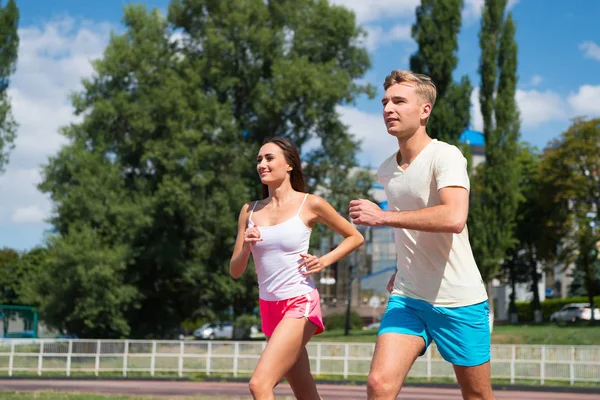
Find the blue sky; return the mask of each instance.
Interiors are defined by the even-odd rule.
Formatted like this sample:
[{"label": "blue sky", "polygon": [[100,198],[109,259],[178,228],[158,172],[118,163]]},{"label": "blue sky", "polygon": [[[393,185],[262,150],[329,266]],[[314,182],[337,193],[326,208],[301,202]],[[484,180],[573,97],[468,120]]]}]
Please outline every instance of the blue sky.
[{"label": "blue sky", "polygon": [[[5,174],[0,176],[0,246],[24,250],[43,243],[44,233],[49,227],[44,221],[51,214],[51,203],[35,189],[40,180],[40,168],[65,142],[58,132],[60,127],[75,121],[67,94],[80,88],[80,80],[93,72],[89,61],[101,56],[111,32],[124,29],[120,24],[122,7],[131,1],[113,0],[18,0],[21,15],[19,60],[9,93],[13,102],[13,112],[20,125],[16,146]],[[596,24],[600,13],[600,0],[508,0],[517,25],[517,40],[519,48],[519,81],[517,97],[522,119],[522,139],[542,148],[568,127],[570,118],[581,115],[600,117],[600,30]],[[397,143],[386,134],[380,114],[381,82],[390,70],[408,68],[409,55],[417,49],[409,34],[419,0],[329,0],[355,10],[358,20],[370,34],[365,42],[372,56],[372,68],[363,78],[378,88],[376,99],[360,98],[355,104],[340,106],[339,113],[351,132],[363,140],[363,151],[358,157],[364,166],[377,166]],[[482,0],[465,0],[462,29],[459,39],[459,64],[455,73],[456,79],[467,73],[476,89],[472,96],[472,129],[481,130],[481,118],[477,99],[479,50],[478,37]],[[134,1],[166,11],[169,0]]]}]

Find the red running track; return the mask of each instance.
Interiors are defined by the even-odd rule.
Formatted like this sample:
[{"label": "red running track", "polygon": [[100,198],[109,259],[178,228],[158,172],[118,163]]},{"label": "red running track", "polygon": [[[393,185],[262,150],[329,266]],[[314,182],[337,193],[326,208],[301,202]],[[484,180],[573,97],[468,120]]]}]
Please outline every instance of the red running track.
[{"label": "red running track", "polygon": [[[89,380],[41,380],[19,379],[0,379],[0,390],[19,391],[58,391],[101,394],[148,395],[165,397],[202,396],[210,397],[214,396],[227,397],[231,400],[250,399],[247,383],[233,382],[193,382],[181,381]],[[560,393],[523,391],[495,391],[496,400],[533,400],[537,399],[552,400],[600,400],[600,394]],[[405,387],[398,399],[405,400],[462,400],[459,389],[423,387]],[[345,400],[366,399],[366,386],[318,384],[319,393],[326,400]],[[283,384],[276,387],[276,398],[293,397],[292,392],[288,385]]]}]

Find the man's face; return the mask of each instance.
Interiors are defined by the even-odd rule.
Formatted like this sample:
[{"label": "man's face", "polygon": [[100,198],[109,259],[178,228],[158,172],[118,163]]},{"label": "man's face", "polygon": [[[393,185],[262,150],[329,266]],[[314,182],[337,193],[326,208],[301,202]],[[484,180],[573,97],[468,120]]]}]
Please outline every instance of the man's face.
[{"label": "man's face", "polygon": [[387,89],[382,100],[384,121],[389,134],[400,139],[409,137],[425,122],[431,111],[431,105],[423,100],[415,91],[415,85],[411,81],[394,84]]}]

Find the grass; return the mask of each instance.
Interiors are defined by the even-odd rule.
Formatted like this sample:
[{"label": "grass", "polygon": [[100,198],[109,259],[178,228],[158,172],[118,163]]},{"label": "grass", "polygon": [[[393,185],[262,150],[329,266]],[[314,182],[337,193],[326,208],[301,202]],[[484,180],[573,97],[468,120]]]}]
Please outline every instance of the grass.
[{"label": "grass", "polygon": [[[600,326],[560,326],[552,324],[547,324],[543,325],[495,325],[492,335],[492,344],[523,344],[556,345],[600,345]],[[344,330],[331,330],[324,333],[313,338],[312,341],[342,342],[375,342],[377,330],[351,331],[349,336],[344,336]]]},{"label": "grass", "polygon": [[520,325],[516,326],[510,325],[500,325],[494,328],[492,339],[492,343],[501,344],[532,344],[555,345],[600,345],[600,326],[561,326],[552,324],[546,325]]}]

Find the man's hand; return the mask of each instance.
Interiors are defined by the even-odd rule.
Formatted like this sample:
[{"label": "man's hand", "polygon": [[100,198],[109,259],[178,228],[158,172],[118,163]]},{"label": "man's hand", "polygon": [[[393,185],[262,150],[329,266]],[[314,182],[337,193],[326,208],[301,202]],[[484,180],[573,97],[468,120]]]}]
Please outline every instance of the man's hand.
[{"label": "man's hand", "polygon": [[358,200],[352,200],[349,205],[349,214],[354,224],[358,225],[373,226],[378,226],[383,225],[383,217],[384,212],[378,205],[368,200],[360,199]]}]

